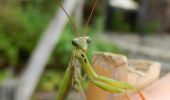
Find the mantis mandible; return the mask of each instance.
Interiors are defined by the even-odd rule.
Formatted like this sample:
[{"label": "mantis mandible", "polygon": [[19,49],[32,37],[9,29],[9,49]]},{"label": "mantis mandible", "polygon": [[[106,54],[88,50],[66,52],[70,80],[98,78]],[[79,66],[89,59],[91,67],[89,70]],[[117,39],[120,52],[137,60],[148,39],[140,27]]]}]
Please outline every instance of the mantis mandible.
[{"label": "mantis mandible", "polygon": [[65,73],[64,78],[61,85],[56,98],[58,100],[64,100],[71,89],[74,85],[77,85],[80,92],[83,92],[81,86],[81,84],[80,79],[81,81],[80,67],[78,67],[74,65],[77,60],[80,64],[85,73],[91,82],[97,86],[111,93],[120,93],[125,95],[127,99],[128,100],[130,100],[130,97],[127,95],[126,90],[131,90],[138,93],[142,100],[146,100],[145,99],[143,95],[137,88],[132,85],[131,84],[115,80],[113,80],[109,78],[98,75],[93,69],[86,55],[86,52],[91,41],[90,37],[89,36],[85,36],[86,30],[87,32],[87,27],[89,23],[90,19],[95,8],[98,0],[95,0],[95,1],[94,5],[87,22],[85,28],[84,32],[84,36],[80,37],[80,33],[76,27],[72,20],[65,10],[60,2],[60,1],[57,0],[58,3],[62,8],[65,13],[68,17],[71,23],[72,23],[75,30],[78,35],[78,37],[72,40],[73,49],[71,59],[68,65],[67,69]]}]

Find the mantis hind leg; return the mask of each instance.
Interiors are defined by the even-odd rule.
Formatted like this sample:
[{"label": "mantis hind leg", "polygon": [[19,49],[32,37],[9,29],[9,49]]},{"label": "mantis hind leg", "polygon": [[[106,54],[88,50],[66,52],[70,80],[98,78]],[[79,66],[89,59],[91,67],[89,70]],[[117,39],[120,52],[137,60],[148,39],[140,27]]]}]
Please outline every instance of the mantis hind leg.
[{"label": "mantis hind leg", "polygon": [[126,92],[124,94],[127,99],[128,100],[130,100],[130,98]]},{"label": "mantis hind leg", "polygon": [[138,91],[137,93],[138,93],[142,100],[145,100],[145,98],[142,92]]},{"label": "mantis hind leg", "polygon": [[99,76],[97,77],[96,78],[100,81],[102,81],[114,86],[127,90],[128,89],[130,89],[135,92],[140,96],[142,100],[145,100],[145,98],[143,94],[142,95],[142,91],[141,93],[137,88],[132,85],[131,84],[119,81],[107,78],[108,77]]},{"label": "mantis hind leg", "polygon": [[127,99],[128,100],[130,100],[130,98],[125,91],[128,89],[130,89],[135,92],[139,94],[138,95],[142,98],[140,99],[145,100],[145,98],[143,94],[136,88],[132,85],[127,83],[111,79],[107,78],[108,77],[99,76],[95,78],[93,82],[95,84],[99,87],[104,89],[105,90],[109,91],[110,92],[117,93],[121,93],[125,95]]},{"label": "mantis hind leg", "polygon": [[130,100],[130,98],[126,92],[126,90],[115,86],[113,86],[109,84],[99,81],[95,81],[97,80],[93,81],[92,81],[95,85],[103,89],[112,93],[120,93],[124,95],[126,95],[124,96],[128,99],[126,100]]}]

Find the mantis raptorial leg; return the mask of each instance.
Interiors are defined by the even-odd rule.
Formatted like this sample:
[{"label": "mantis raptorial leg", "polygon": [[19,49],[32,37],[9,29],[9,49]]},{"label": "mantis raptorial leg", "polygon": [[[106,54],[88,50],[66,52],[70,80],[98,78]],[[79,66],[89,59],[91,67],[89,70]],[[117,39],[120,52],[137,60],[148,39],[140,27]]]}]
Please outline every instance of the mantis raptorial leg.
[{"label": "mantis raptorial leg", "polygon": [[[127,98],[129,100],[130,100],[129,96],[126,94],[126,90],[131,90],[138,93],[142,99],[143,100],[145,100],[144,96],[139,92],[137,88],[130,84],[124,82],[116,81],[118,80],[113,80],[109,78],[101,76],[98,75],[93,69],[88,59],[87,58],[86,53],[88,46],[89,45],[91,41],[90,37],[84,35],[83,37],[79,37],[72,40],[72,44],[74,48],[72,54],[71,59],[69,63],[68,67],[65,73],[64,78],[62,82],[61,86],[58,93],[57,100],[64,100],[71,89],[73,85],[78,84],[78,85],[81,90],[81,88],[78,77],[77,79],[76,77],[81,74],[78,74],[77,66],[74,66],[74,60],[77,59],[85,73],[91,82],[97,86],[109,92],[114,93],[120,93],[124,94]],[[71,22],[74,26],[74,27],[78,34],[79,33],[73,22],[69,16],[68,15],[64,8],[62,7],[61,3],[57,0],[57,1],[59,4],[63,9],[66,14],[69,18]],[[95,6],[94,6],[89,18],[90,18],[95,7]],[[86,33],[87,28],[85,28],[85,32],[83,33]],[[95,2],[95,4],[96,6],[97,0]],[[88,26],[88,23],[85,25]],[[89,20],[88,21],[89,23]]]}]

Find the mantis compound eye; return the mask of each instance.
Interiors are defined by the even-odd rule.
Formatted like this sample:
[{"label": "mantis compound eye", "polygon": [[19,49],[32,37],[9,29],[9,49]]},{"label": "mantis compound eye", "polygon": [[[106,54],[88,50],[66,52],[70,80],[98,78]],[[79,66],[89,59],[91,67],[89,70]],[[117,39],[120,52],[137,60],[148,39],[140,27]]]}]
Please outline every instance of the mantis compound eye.
[{"label": "mantis compound eye", "polygon": [[78,41],[72,40],[72,45],[76,47],[78,47],[79,46],[77,42]]},{"label": "mantis compound eye", "polygon": [[90,44],[91,43],[91,39],[89,38],[87,38],[87,43]]}]

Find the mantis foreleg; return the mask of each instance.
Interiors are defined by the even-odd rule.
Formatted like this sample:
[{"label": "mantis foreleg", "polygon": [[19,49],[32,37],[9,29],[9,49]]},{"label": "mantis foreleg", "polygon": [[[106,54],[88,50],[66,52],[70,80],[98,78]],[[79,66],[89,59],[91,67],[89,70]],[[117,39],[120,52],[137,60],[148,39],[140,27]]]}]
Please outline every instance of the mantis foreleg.
[{"label": "mantis foreleg", "polygon": [[[78,59],[85,72],[90,80],[96,85],[101,88],[102,88],[107,91],[114,93],[122,93],[124,94],[127,89],[130,89],[136,92],[138,92],[138,90],[132,85],[127,83],[114,80],[110,79],[109,78],[97,75],[97,74],[93,69],[90,63],[87,58],[86,54],[81,50],[77,50],[76,52],[76,56]],[[142,94],[140,92],[139,94],[143,100],[145,100]]]},{"label": "mantis foreleg", "polygon": [[65,99],[73,86],[75,86],[76,89],[77,87],[78,92],[79,90],[84,100],[86,100],[86,98],[84,94],[84,92],[81,86],[82,77],[81,76],[81,71],[78,66],[77,68],[75,65],[76,61],[74,60],[77,60],[73,57],[75,57],[75,52],[76,52],[74,49],[73,51],[70,62],[69,62],[66,72],[65,72],[63,81],[62,81],[59,89],[58,94],[56,98],[56,100],[65,100]]}]

